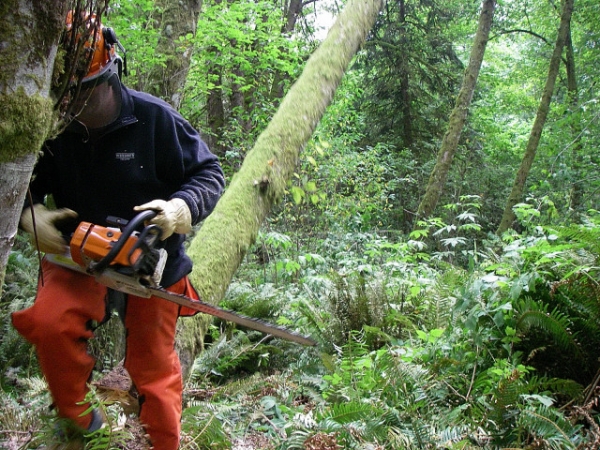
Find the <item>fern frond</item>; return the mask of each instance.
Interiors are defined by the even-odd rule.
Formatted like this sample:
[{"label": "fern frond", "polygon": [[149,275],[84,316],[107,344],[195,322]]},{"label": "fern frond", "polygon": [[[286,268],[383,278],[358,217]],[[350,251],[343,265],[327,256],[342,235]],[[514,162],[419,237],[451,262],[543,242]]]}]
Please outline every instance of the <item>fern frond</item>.
[{"label": "fern frond", "polygon": [[356,421],[367,420],[376,417],[380,417],[382,413],[382,410],[369,403],[349,402],[345,403],[333,404],[328,410],[320,412],[317,416],[316,420],[338,424],[333,428],[337,428],[337,425],[341,425]]},{"label": "fern frond", "polygon": [[229,383],[221,389],[215,397],[216,400],[223,397],[228,398],[246,394],[253,391],[258,391],[265,387],[265,379],[263,374],[256,373],[251,376],[236,380]]},{"label": "fern frond", "polygon": [[435,280],[434,288],[432,290],[432,301],[430,307],[429,320],[427,321],[429,328],[443,328],[447,326],[452,314],[454,306],[456,300],[455,295],[456,290],[461,288],[467,283],[468,275],[465,271],[453,267],[448,270],[442,272]]},{"label": "fern frond", "polygon": [[303,430],[297,430],[292,432],[290,436],[285,440],[285,446],[280,448],[287,450],[303,450],[306,448],[304,444],[311,434],[310,432]]},{"label": "fern frond", "polygon": [[412,445],[412,439],[410,435],[406,433],[406,430],[401,427],[390,427],[388,430],[388,441],[390,448],[397,449],[406,449],[417,448]]},{"label": "fern frond", "polygon": [[432,447],[435,442],[435,435],[434,431],[431,426],[430,422],[424,421],[417,418],[413,418],[411,422],[411,428],[412,430],[414,443],[417,444],[417,448],[428,448]]},{"label": "fern frond", "polygon": [[569,379],[553,378],[533,375],[528,378],[526,385],[530,393],[542,393],[546,392],[551,393],[558,393],[571,399],[579,398],[583,393],[584,387],[575,381]]},{"label": "fern frond", "polygon": [[440,444],[444,448],[451,447],[455,443],[465,439],[469,431],[467,427],[463,426],[450,426],[442,429],[438,434],[438,440]]},{"label": "fern frond", "polygon": [[561,237],[573,242],[575,248],[584,249],[588,255],[596,255],[596,259],[600,253],[600,227],[596,226],[572,225],[572,226],[561,228],[560,233]]},{"label": "fern frond", "polygon": [[574,337],[569,331],[571,324],[570,318],[565,314],[555,308],[549,314],[547,311],[547,306],[533,301],[522,302],[519,308],[520,312],[517,322],[517,328],[522,331],[527,331],[536,328],[548,334],[553,340],[563,351],[576,354],[581,357],[581,350]]},{"label": "fern frond", "polygon": [[[189,419],[183,423],[182,432],[183,430],[183,442],[190,440],[194,443],[195,448],[208,448],[218,450],[224,450],[232,448],[232,444],[225,430],[221,421],[214,414],[199,416],[193,421]],[[188,434],[189,439],[185,439]]]},{"label": "fern frond", "polygon": [[544,443],[543,447],[559,450],[575,449],[581,440],[581,438],[578,433],[582,426],[571,424],[557,409],[540,406],[538,407],[527,407],[522,411],[518,420],[518,425],[532,436]]}]

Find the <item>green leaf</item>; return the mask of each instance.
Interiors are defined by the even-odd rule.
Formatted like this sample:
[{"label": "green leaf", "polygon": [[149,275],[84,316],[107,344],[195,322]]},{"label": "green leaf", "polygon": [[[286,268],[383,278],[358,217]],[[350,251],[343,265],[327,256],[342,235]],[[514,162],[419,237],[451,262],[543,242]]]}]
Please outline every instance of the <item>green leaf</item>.
[{"label": "green leaf", "polygon": [[305,191],[301,188],[297,186],[293,186],[290,190],[292,194],[294,202],[297,204],[300,204],[305,196]]}]

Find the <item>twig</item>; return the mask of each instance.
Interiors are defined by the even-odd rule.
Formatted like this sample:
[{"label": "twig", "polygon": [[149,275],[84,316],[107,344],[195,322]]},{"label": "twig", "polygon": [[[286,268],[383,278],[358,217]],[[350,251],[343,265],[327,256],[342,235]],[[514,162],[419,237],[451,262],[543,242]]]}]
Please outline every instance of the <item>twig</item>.
[{"label": "twig", "polygon": [[[471,392],[473,388],[475,378],[477,367],[477,359],[475,359],[475,361],[471,377],[469,388],[467,392],[466,396],[467,400],[470,396]],[[476,358],[478,357],[479,351],[479,346],[477,346]]]}]

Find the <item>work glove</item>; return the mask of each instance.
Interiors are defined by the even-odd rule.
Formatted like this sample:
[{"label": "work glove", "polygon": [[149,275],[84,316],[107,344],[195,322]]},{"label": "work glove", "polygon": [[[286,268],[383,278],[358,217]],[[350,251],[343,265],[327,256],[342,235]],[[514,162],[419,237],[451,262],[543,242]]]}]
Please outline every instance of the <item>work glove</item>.
[{"label": "work glove", "polygon": [[35,246],[37,236],[37,247],[41,252],[63,254],[67,252],[67,243],[58,229],[55,224],[69,220],[75,219],[78,214],[74,211],[70,209],[64,208],[56,210],[48,210],[43,204],[36,204],[31,207],[25,209],[20,218],[20,225],[23,230],[30,234]]},{"label": "work glove", "polygon": [[179,198],[175,198],[168,201],[158,199],[133,208],[136,211],[154,210],[158,214],[148,222],[160,227],[162,231],[161,240],[165,240],[174,233],[185,234],[192,230],[192,220],[190,210],[185,201]]}]

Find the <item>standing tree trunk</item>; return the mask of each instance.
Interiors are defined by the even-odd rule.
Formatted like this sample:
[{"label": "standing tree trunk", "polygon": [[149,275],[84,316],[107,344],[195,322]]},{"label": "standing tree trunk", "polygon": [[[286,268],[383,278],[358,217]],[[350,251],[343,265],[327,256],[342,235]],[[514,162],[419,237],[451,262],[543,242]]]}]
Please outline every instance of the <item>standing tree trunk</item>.
[{"label": "standing tree trunk", "polygon": [[225,108],[223,103],[222,80],[220,70],[214,66],[211,62],[208,75],[211,80],[213,80],[216,86],[209,91],[207,98],[207,121],[209,132],[207,135],[203,136],[208,146],[215,155],[222,159],[225,155],[226,149],[220,142],[219,138],[222,134],[222,130],[225,124]]},{"label": "standing tree trunk", "polygon": [[[208,71],[207,75],[209,83],[211,83],[215,86],[208,92],[207,99],[207,121],[209,132],[204,137],[209,148],[220,158],[225,157],[226,148],[220,142],[223,128],[225,124],[225,113],[224,96],[222,87],[223,79],[221,72],[221,68],[218,62],[221,56],[220,50],[215,46],[209,49],[209,54],[213,55],[212,61],[208,61]],[[214,0],[214,4],[221,4],[223,0]]]},{"label": "standing tree trunk", "polygon": [[582,201],[583,193],[582,184],[579,179],[582,174],[583,165],[581,136],[582,130],[580,119],[580,114],[576,113],[579,107],[579,101],[574,52],[572,43],[570,26],[566,42],[566,64],[568,98],[570,103],[570,112],[573,119],[571,122],[571,129],[573,137],[572,148],[572,164],[571,168],[574,180],[572,184],[570,195],[570,208],[575,218],[575,220],[579,222],[581,218]]},{"label": "standing tree trunk", "polygon": [[[405,148],[412,148],[414,143],[412,120],[412,101],[410,91],[410,86],[409,65],[406,58],[401,58],[398,70],[400,79],[400,84],[402,104],[403,144]],[[406,10],[405,1],[401,0],[399,3],[400,15],[400,31],[402,36],[401,40],[401,44],[406,44],[407,38]]]},{"label": "standing tree trunk", "polygon": [[564,0],[560,24],[554,50],[550,62],[547,79],[534,123],[530,135],[523,160],[515,178],[512,190],[507,200],[501,221],[496,233],[500,235],[508,230],[512,225],[516,217],[512,208],[518,203],[522,197],[529,172],[533,163],[548,113],[556,79],[559,70],[563,48],[565,44],[570,26],[570,22],[573,9],[574,0]]},{"label": "standing tree trunk", "polygon": [[[309,139],[329,104],[352,58],[363,42],[374,23],[382,4],[382,0],[350,0],[323,42],[308,60],[303,72],[284,98],[277,112],[252,149],[247,155],[240,170],[234,177],[212,214],[207,218],[189,246],[188,253],[195,263],[190,278],[203,300],[215,304],[222,299],[245,254],[254,242],[261,225],[275,203],[281,199],[287,182],[295,169],[300,151]],[[181,322],[179,350],[185,375],[202,347],[204,337],[211,319],[201,315]]]},{"label": "standing tree trunk", "polygon": [[[301,15],[304,4],[302,0],[291,0],[285,3],[284,12],[285,23],[282,27],[281,32],[284,35],[290,35],[295,29],[297,21]],[[285,83],[289,76],[281,71],[277,71],[274,76],[273,86],[270,98],[275,103],[279,102],[284,97]]]},{"label": "standing tree trunk", "polygon": [[433,212],[443,191],[444,186],[465,122],[483,59],[488,40],[496,4],[496,0],[484,0],[482,6],[477,32],[475,36],[468,66],[465,73],[462,86],[458,95],[455,107],[451,114],[447,131],[442,141],[435,166],[430,177],[426,191],[417,210],[417,219],[429,217]]},{"label": "standing tree trunk", "polygon": [[181,94],[190,66],[192,46],[183,46],[179,40],[185,39],[188,34],[195,35],[199,16],[202,4],[202,0],[156,0],[156,6],[163,11],[161,21],[158,25],[161,31],[161,36],[157,44],[156,52],[167,56],[165,67],[157,66],[152,70],[146,91],[169,102],[175,109],[179,108],[181,101]]},{"label": "standing tree trunk", "polygon": [[24,199],[39,149],[51,130],[55,118],[53,103],[49,96],[52,72],[60,34],[64,27],[65,13],[65,2],[55,0],[43,2],[27,0],[4,0],[0,13],[0,58],[3,63],[0,81],[0,172],[0,209],[2,213],[0,220],[0,293],[2,289],[7,262],[15,237]]}]

